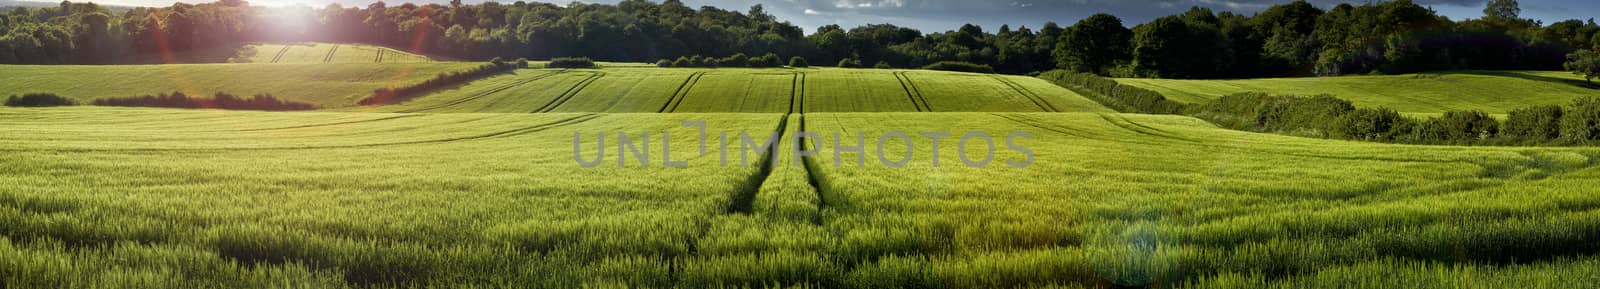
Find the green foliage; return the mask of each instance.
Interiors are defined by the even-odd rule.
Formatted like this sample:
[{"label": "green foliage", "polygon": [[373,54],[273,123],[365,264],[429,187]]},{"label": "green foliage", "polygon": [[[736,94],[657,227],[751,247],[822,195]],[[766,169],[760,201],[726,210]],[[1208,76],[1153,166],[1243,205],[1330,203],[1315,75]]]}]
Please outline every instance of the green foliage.
[{"label": "green foliage", "polygon": [[590,59],[586,57],[561,57],[552,59],[545,67],[548,68],[596,68],[595,63]]},{"label": "green foliage", "polygon": [[666,59],[663,59],[659,60],[655,63],[657,67],[662,68],[667,68],[674,67],[674,62],[671,60]]},{"label": "green foliage", "polygon": [[[385,105],[403,102],[413,98],[420,97],[436,90],[451,86],[458,85],[479,79],[513,71],[517,68],[504,62],[491,62],[468,71],[441,73],[432,78],[417,84],[407,86],[382,88],[373,91],[371,95],[357,102],[360,105]],[[567,59],[563,65],[571,65],[575,66],[583,64],[588,59]],[[592,66],[592,62],[587,63]]]},{"label": "green foliage", "polygon": [[249,98],[243,98],[225,93],[218,93],[209,99],[190,97],[178,91],[170,94],[150,95],[121,98],[106,98],[96,99],[92,104],[99,106],[150,107],[205,109],[251,110],[274,111],[312,110],[317,109],[315,105],[281,100],[269,94],[259,94]]},{"label": "green foliage", "polygon": [[1185,104],[1168,100],[1161,94],[1153,91],[1132,86],[1122,85],[1114,80],[1087,73],[1079,73],[1062,70],[1043,72],[1038,77],[1072,90],[1117,111],[1132,113],[1163,114],[1176,114],[1185,110]]},{"label": "green foliage", "polygon": [[1400,133],[1398,128],[1409,125],[1413,120],[1405,118],[1395,111],[1384,108],[1373,109],[1367,108],[1360,108],[1345,113],[1338,118],[1336,124],[1331,127],[1332,136],[1336,138],[1369,141],[1393,141]]},{"label": "green foliage", "polygon": [[836,67],[843,68],[861,68],[862,66],[861,61],[855,59],[849,58],[844,58],[837,63]]},{"label": "green foliage", "polygon": [[1600,52],[1584,49],[1586,50],[1579,50],[1567,56],[1567,61],[1562,65],[1565,69],[1572,72],[1577,75],[1584,77],[1585,80],[1592,82],[1594,78],[1600,77]]},{"label": "green foliage", "polygon": [[1575,143],[1584,144],[1590,144],[1600,141],[1600,98],[1590,98],[1575,99],[1562,115],[1561,122],[1561,135],[1564,140]]},{"label": "green foliage", "polygon": [[788,65],[789,67],[800,68],[804,68],[809,67],[809,63],[805,58],[798,56],[794,56],[789,60]]},{"label": "green foliage", "polygon": [[5,106],[16,107],[41,107],[64,106],[71,106],[77,104],[70,99],[64,98],[54,94],[48,93],[27,93],[20,96],[14,95],[8,97],[4,103]]},{"label": "green foliage", "polygon": [[941,61],[923,67],[923,69],[932,70],[951,71],[980,73],[993,73],[995,72],[993,68],[987,65],[977,64],[967,62],[953,61]]},{"label": "green foliage", "polygon": [[1103,74],[1113,66],[1130,59],[1132,31],[1124,27],[1120,18],[1107,14],[1095,14],[1078,22],[1066,31],[1054,49],[1054,60],[1058,68],[1079,72]]},{"label": "green foliage", "polygon": [[874,68],[879,69],[890,69],[895,68],[887,62],[881,61],[874,65]]},{"label": "green foliage", "polygon": [[1557,105],[1545,105],[1543,106],[1533,106],[1512,110],[1507,117],[1500,135],[1504,137],[1533,142],[1544,142],[1558,138],[1561,134],[1560,130],[1563,108]]}]

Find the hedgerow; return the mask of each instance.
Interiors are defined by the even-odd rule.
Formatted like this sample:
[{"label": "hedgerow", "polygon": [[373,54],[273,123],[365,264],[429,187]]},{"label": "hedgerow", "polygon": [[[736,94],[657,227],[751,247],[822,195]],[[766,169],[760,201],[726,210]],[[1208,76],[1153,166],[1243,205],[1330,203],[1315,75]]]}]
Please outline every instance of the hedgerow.
[{"label": "hedgerow", "polygon": [[50,93],[30,93],[19,96],[15,95],[8,97],[4,104],[5,106],[16,107],[41,107],[64,106],[71,106],[77,104],[73,101]]},{"label": "hedgerow", "polygon": [[381,88],[376,90],[369,96],[359,101],[359,105],[384,105],[397,103],[427,94],[429,92],[442,88],[461,84],[475,80],[515,70],[519,64],[500,61],[493,61],[468,71],[443,73],[421,83],[409,86],[394,88]]},{"label": "hedgerow", "polygon": [[1168,100],[1158,92],[1118,83],[1114,80],[1091,74],[1057,70],[1039,74],[1041,78],[1074,91],[1121,112],[1158,114],[1184,114],[1206,120],[1224,128],[1338,139],[1424,144],[1499,145],[1532,145],[1591,144],[1600,140],[1600,98],[1581,98],[1566,106],[1537,106],[1513,110],[1504,122],[1481,110],[1449,111],[1440,116],[1423,119],[1406,118],[1393,110],[1385,108],[1357,108],[1349,101],[1325,94],[1312,96],[1272,95],[1256,92],[1233,93],[1204,104],[1188,105]]},{"label": "hedgerow", "polygon": [[192,97],[181,92],[174,92],[170,94],[149,95],[121,98],[106,98],[93,100],[92,104],[98,106],[149,107],[180,108],[196,108],[243,110],[281,111],[312,110],[318,108],[312,104],[280,100],[269,94],[259,94],[249,98],[242,98],[226,93],[218,93],[209,99],[197,97]]}]

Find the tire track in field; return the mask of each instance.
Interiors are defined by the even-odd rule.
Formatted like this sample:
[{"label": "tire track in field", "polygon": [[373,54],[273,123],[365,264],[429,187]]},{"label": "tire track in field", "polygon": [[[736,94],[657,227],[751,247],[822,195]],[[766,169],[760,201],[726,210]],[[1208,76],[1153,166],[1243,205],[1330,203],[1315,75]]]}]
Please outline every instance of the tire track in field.
[{"label": "tire track in field", "polygon": [[[801,156],[802,167],[805,171],[808,186],[816,193],[818,213],[813,221],[814,225],[820,226],[824,224],[823,216],[822,212],[833,206],[829,201],[829,194],[825,193],[820,185],[820,180],[821,176],[817,173],[820,169],[817,168],[814,160],[815,156]],[[799,121],[801,133],[807,131],[805,115],[801,113]],[[803,143],[796,142],[796,150],[801,149],[801,144],[814,144],[814,142],[807,141]],[[811,150],[820,150],[820,147],[815,147]]]},{"label": "tire track in field", "polygon": [[806,106],[807,102],[806,97],[806,91],[805,87],[807,78],[807,74],[800,72],[797,73],[798,79],[798,84],[791,88],[792,99],[797,99],[798,103],[798,109],[794,112],[802,115],[801,119],[804,120],[803,114],[807,112]]},{"label": "tire track in field", "polygon": [[918,100],[918,96],[914,94],[912,88],[907,82],[908,80],[904,77],[903,72],[897,71],[892,73],[902,87],[908,99],[913,105],[917,112],[925,112],[927,111]]},{"label": "tire track in field", "polygon": [[601,114],[588,113],[525,127],[475,135],[437,139],[360,144],[284,147],[222,147],[200,148],[131,148],[97,149],[49,148],[25,149],[0,149],[0,151],[35,152],[43,151],[58,152],[223,152],[246,151],[269,151],[352,148],[366,148],[422,144],[433,144],[496,138],[503,138],[523,135],[581,123],[606,116]]},{"label": "tire track in field", "polygon": [[1110,114],[1101,113],[1097,115],[1108,123],[1126,130],[1140,134],[1155,137],[1177,140],[1185,142],[1198,144],[1200,141],[1193,139],[1164,132],[1157,129],[1153,130],[1147,126],[1130,121],[1121,115],[1116,116],[1123,121],[1119,122],[1111,117]]},{"label": "tire track in field", "polygon": [[795,113],[796,98],[798,97],[798,90],[800,78],[800,73],[795,73],[791,81],[791,98],[789,99],[788,114],[792,114]]},{"label": "tire track in field", "polygon": [[282,58],[290,49],[293,45],[287,45],[283,46],[269,63],[278,63]]},{"label": "tire track in field", "polygon": [[573,86],[569,88],[550,102],[533,111],[535,113],[547,113],[552,111],[566,102],[585,89],[594,82],[606,75],[606,73],[597,71],[595,72],[591,72],[590,76],[580,81]]},{"label": "tire track in field", "polygon": [[758,171],[745,181],[731,198],[729,203],[725,210],[725,214],[739,214],[748,215],[752,213],[754,201],[762,186],[769,178],[777,164],[778,153],[782,153],[781,145],[783,144],[790,114],[785,114],[780,119],[773,133],[777,135],[779,141],[773,144],[773,149],[764,151],[758,164]]},{"label": "tire track in field", "polygon": [[555,72],[547,72],[543,74],[537,75],[524,79],[476,93],[470,96],[460,98],[452,100],[436,105],[420,108],[398,111],[402,113],[413,113],[439,109],[455,106],[516,87],[547,78],[565,72],[563,71],[557,71]]},{"label": "tire track in field", "polygon": [[327,53],[324,58],[323,63],[330,63],[339,49],[341,45],[333,45],[333,46]]},{"label": "tire track in field", "polygon": [[318,127],[333,126],[362,123],[375,122],[414,117],[422,116],[424,115],[413,114],[401,115],[386,117],[370,119],[337,122],[313,124],[267,128],[232,130],[203,131],[201,132],[247,132],[266,131],[292,129]]},{"label": "tire track in field", "polygon": [[690,74],[669,99],[659,112],[660,113],[670,113],[675,112],[679,105],[701,78],[706,72],[701,71]]},{"label": "tire track in field", "polygon": [[930,104],[916,83],[912,79],[908,73],[902,71],[897,73],[904,79],[906,85],[910,86],[910,90],[915,96],[915,98],[921,102],[923,109],[928,112],[934,112],[934,109],[932,109]]},{"label": "tire track in field", "polygon": [[1048,112],[1059,112],[1061,111],[1043,99],[1044,98],[1026,89],[1020,85],[1003,76],[997,75],[989,75],[993,78],[1005,85],[1011,88],[1024,97],[1031,101],[1043,111]]},{"label": "tire track in field", "polygon": [[377,63],[382,63],[383,61],[383,57],[386,50],[387,49],[380,48],[375,50],[377,50],[377,51],[374,62]]}]

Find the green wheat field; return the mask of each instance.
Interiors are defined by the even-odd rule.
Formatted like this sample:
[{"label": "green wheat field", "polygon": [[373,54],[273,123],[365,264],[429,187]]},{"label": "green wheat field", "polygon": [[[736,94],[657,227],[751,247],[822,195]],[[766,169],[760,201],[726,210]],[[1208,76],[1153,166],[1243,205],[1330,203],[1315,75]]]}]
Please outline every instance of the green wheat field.
[{"label": "green wheat field", "polygon": [[[441,73],[470,69],[481,63],[439,61],[382,47],[326,44],[256,45],[250,63],[98,66],[0,66],[0,93],[49,92],[80,101],[171,92],[261,94],[318,105],[318,111],[278,112],[106,107],[0,108],[0,288],[1508,288],[1600,288],[1600,147],[1420,146],[1318,139],[1229,130],[1186,116],[1120,114],[1072,91],[1033,77],[919,70],[815,68],[657,68],[602,63],[599,69],[528,68],[444,88],[392,105],[356,105],[375,89],[415,84]],[[1497,114],[1531,104],[1561,104],[1596,93],[1562,72],[1462,72],[1411,75],[1239,80],[1119,80],[1191,103],[1235,92],[1331,93],[1362,106],[1385,106],[1412,115],[1471,108]],[[1032,157],[1001,148],[984,168],[962,165],[954,138],[935,149],[916,131],[985,132],[998,136],[1024,130]],[[715,147],[718,132],[793,136],[805,130],[823,136],[813,143],[781,142],[778,154],[757,152],[742,164],[735,146],[725,167],[717,150],[699,153],[698,129],[682,122],[705,121]],[[617,132],[650,139],[644,164],[616,148]],[[874,148],[878,135],[909,131],[916,146],[889,145],[882,156]],[[574,161],[575,148],[586,160],[605,149],[602,165],[585,168]],[[663,167],[664,143],[686,167]],[[899,169],[878,162],[910,154],[910,161]],[[864,153],[838,148],[859,145],[856,135],[866,136]],[[1026,168],[1004,164],[1028,159]]]}]

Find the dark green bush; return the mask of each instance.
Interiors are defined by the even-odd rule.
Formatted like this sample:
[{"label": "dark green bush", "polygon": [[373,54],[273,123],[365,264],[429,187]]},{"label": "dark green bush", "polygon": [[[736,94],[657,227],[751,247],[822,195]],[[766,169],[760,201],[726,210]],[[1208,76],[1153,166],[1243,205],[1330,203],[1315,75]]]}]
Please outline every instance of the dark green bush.
[{"label": "dark green bush", "polygon": [[1318,95],[1313,97],[1285,96],[1271,97],[1258,115],[1257,121],[1262,130],[1281,132],[1306,132],[1326,138],[1336,123],[1335,121],[1344,114],[1354,110],[1354,106],[1350,102],[1327,95]]},{"label": "dark green bush", "polygon": [[530,68],[529,63],[529,61],[525,58],[518,58],[515,63],[517,68]]},{"label": "dark green bush", "polygon": [[1600,98],[1582,98],[1574,101],[1572,105],[1565,111],[1561,119],[1560,130],[1562,139],[1579,144],[1589,144],[1600,140]]},{"label": "dark green bush", "polygon": [[788,67],[801,68],[809,67],[809,62],[804,58],[799,56],[794,56],[789,60]]},{"label": "dark green bush", "polygon": [[1396,127],[1406,120],[1398,112],[1385,108],[1372,109],[1362,108],[1344,113],[1338,120],[1331,133],[1336,138],[1372,141],[1386,141],[1393,140],[1396,136]]},{"label": "dark green bush", "polygon": [[688,66],[680,66],[683,67],[704,67],[706,62],[706,58],[702,56],[698,55],[694,55],[689,57]]},{"label": "dark green bush", "polygon": [[671,60],[665,59],[661,59],[656,62],[656,66],[659,67],[664,68],[668,68],[673,67],[673,61]]},{"label": "dark green bush", "polygon": [[4,104],[5,106],[18,107],[41,107],[64,106],[70,106],[75,105],[74,101],[49,93],[30,93],[19,96],[14,95],[9,97]]},{"label": "dark green bush", "polygon": [[874,65],[874,68],[881,69],[891,69],[894,67],[885,61],[879,61],[878,63]]},{"label": "dark green bush", "polygon": [[1437,119],[1445,133],[1445,141],[1453,142],[1482,140],[1493,137],[1499,133],[1499,122],[1484,112],[1474,110],[1472,111],[1449,111]]},{"label": "dark green bush", "polygon": [[923,69],[933,70],[965,72],[982,73],[994,73],[994,69],[988,65],[957,61],[940,61],[923,67]]},{"label": "dark green bush", "polygon": [[720,65],[724,67],[749,67],[749,57],[742,53],[738,53],[721,59]]},{"label": "dark green bush", "polygon": [[694,67],[692,61],[686,56],[681,56],[675,60],[672,65],[674,67]]},{"label": "dark green bush", "polygon": [[750,61],[750,67],[779,67],[783,66],[783,64],[780,57],[773,53],[768,53],[762,56],[753,58]]},{"label": "dark green bush", "polygon": [[420,96],[437,89],[469,82],[478,79],[512,71],[517,67],[504,63],[495,63],[491,62],[464,72],[456,72],[442,73],[422,83],[404,87],[392,88],[382,88],[374,90],[373,94],[357,102],[361,105],[381,105],[397,103]]},{"label": "dark green bush", "polygon": [[92,105],[103,106],[148,107],[211,109],[248,110],[277,111],[307,110],[317,109],[312,104],[280,100],[269,94],[259,94],[249,98],[242,98],[226,93],[218,93],[209,99],[197,97],[191,97],[180,92],[176,92],[169,94],[150,95],[122,98],[96,99]]},{"label": "dark green bush", "polygon": [[1053,70],[1039,74],[1039,78],[1046,80],[1084,95],[1106,106],[1121,112],[1156,114],[1177,114],[1187,109],[1185,104],[1168,100],[1158,92],[1131,86],[1120,85],[1114,80],[1087,73],[1080,73],[1063,70]]},{"label": "dark green bush", "polygon": [[596,66],[592,60],[586,57],[559,57],[551,60],[546,66],[546,68],[595,68]]},{"label": "dark green bush", "polygon": [[845,58],[840,60],[835,67],[846,68],[858,68],[862,67],[862,63],[858,60],[849,58]]},{"label": "dark green bush", "polygon": [[1558,138],[1561,134],[1560,125],[1563,111],[1560,106],[1552,105],[1528,107],[1514,110],[1509,113],[1501,133],[1502,137],[1525,142],[1542,142]]}]

